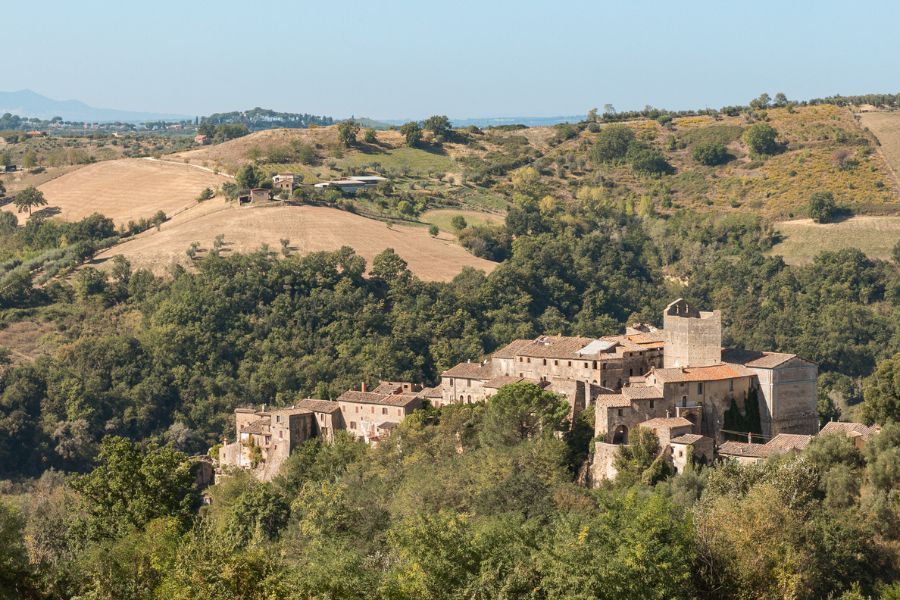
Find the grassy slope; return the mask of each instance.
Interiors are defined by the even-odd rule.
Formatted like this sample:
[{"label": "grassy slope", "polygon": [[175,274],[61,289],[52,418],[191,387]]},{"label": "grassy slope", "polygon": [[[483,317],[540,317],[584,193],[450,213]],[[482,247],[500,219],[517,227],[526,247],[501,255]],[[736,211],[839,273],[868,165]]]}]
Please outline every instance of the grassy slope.
[{"label": "grassy slope", "polygon": [[847,248],[858,248],[872,258],[889,259],[893,245],[900,241],[900,216],[857,216],[842,222],[827,224],[817,224],[808,219],[779,222],[775,227],[784,239],[773,249],[772,254],[782,255],[788,264],[802,264],[809,263],[815,255],[824,250],[837,250]]}]

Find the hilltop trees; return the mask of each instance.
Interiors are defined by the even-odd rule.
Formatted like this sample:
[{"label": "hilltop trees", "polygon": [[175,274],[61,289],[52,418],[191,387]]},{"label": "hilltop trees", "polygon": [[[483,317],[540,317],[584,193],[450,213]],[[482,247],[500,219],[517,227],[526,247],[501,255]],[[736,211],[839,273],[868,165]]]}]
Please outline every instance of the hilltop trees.
[{"label": "hilltop trees", "polygon": [[30,186],[16,194],[13,203],[16,207],[19,213],[27,211],[30,217],[34,207],[47,205],[47,202],[42,192],[37,189],[33,186]]},{"label": "hilltop trees", "polygon": [[341,144],[346,147],[350,147],[356,144],[356,139],[360,129],[360,125],[352,120],[346,120],[338,123],[338,136]]},{"label": "hilltop trees", "polygon": [[451,139],[453,132],[450,121],[447,116],[441,115],[434,115],[425,120],[423,124],[423,129],[432,132],[436,143],[440,143]]},{"label": "hilltop trees", "polygon": [[405,138],[407,146],[412,147],[417,147],[420,143],[422,139],[422,129],[417,122],[409,122],[404,124],[400,128],[400,132]]}]

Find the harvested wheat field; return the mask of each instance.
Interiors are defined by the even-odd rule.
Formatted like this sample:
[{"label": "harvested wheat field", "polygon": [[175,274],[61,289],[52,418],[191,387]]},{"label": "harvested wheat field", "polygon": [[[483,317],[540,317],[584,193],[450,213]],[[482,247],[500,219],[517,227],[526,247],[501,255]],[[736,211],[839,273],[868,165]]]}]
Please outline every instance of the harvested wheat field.
[{"label": "harvested wheat field", "polygon": [[[66,220],[76,220],[97,212],[112,219],[118,224],[127,224],[128,221],[151,217],[160,210],[170,215],[195,204],[197,197],[204,188],[209,187],[215,189],[228,179],[223,176],[187,165],[148,159],[122,159],[92,164],[63,175],[39,186],[49,204],[42,210],[51,215],[56,215]],[[4,210],[16,210],[10,204]]]},{"label": "harvested wheat field", "polygon": [[824,224],[818,224],[809,219],[803,219],[775,223],[776,230],[783,236],[783,240],[773,248],[771,254],[783,256],[787,264],[808,264],[821,251],[833,251],[848,248],[857,248],[871,258],[889,259],[892,248],[900,239],[900,217],[892,216],[857,216],[841,222]]},{"label": "harvested wheat field", "polygon": [[881,144],[880,149],[891,169],[898,185],[900,185],[900,110],[890,112],[867,112],[859,114],[860,122],[875,135]]},{"label": "harvested wheat field", "polygon": [[211,249],[217,235],[224,234],[223,254],[256,250],[264,243],[274,250],[281,250],[280,239],[289,239],[291,251],[303,253],[335,250],[349,245],[371,265],[373,257],[387,248],[392,248],[407,261],[411,270],[422,279],[432,281],[450,281],[465,265],[489,272],[496,267],[496,263],[473,256],[455,242],[454,237],[445,234],[433,239],[424,227],[394,226],[337,209],[309,206],[238,207],[216,198],[184,212],[162,226],[159,231],[152,229],[99,255],[96,259],[103,261],[120,254],[129,259],[135,268],[145,267],[162,274],[173,263],[188,264],[187,250],[193,241],[200,244],[198,256],[202,256]]}]

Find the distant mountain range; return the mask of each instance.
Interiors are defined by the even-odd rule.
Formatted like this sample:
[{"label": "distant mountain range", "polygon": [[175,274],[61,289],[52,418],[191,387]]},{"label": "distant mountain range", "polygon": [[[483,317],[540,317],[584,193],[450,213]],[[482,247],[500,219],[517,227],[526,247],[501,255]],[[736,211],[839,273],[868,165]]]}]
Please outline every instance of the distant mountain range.
[{"label": "distant mountain range", "polygon": [[0,115],[7,113],[23,117],[31,117],[48,120],[58,116],[65,121],[86,122],[117,122],[178,121],[194,118],[190,116],[160,113],[148,113],[93,107],[77,100],[56,100],[48,98],[30,90],[21,90],[13,92],[0,92]]}]

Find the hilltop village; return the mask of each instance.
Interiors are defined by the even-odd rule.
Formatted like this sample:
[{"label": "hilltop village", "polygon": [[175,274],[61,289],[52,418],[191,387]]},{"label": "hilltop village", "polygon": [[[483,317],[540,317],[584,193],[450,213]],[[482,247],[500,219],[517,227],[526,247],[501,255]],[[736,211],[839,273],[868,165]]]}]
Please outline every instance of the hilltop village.
[{"label": "hilltop village", "polygon": [[[382,382],[374,389],[347,390],[334,401],[305,399],[283,408],[238,408],[235,412],[235,440],[220,447],[218,471],[222,475],[234,468],[250,470],[259,480],[270,481],[293,450],[315,435],[330,441],[339,429],[369,444],[379,444],[411,413],[428,405],[438,408],[451,404],[485,402],[504,386],[525,381],[562,396],[569,404],[570,422],[587,408],[594,411],[595,434],[590,479],[595,483],[616,476],[615,457],[637,427],[648,429],[658,437],[661,454],[680,472],[688,459],[703,462],[732,458],[742,462],[754,462],[771,455],[804,448],[819,429],[816,411],[817,365],[793,354],[723,349],[720,311],[704,312],[680,298],[665,307],[662,329],[640,323],[627,328],[623,335],[596,338],[548,336],[513,341],[482,362],[463,362],[443,372],[439,386],[428,388],[410,382]],[[878,430],[855,424],[828,423],[827,427],[864,440]]]}]

